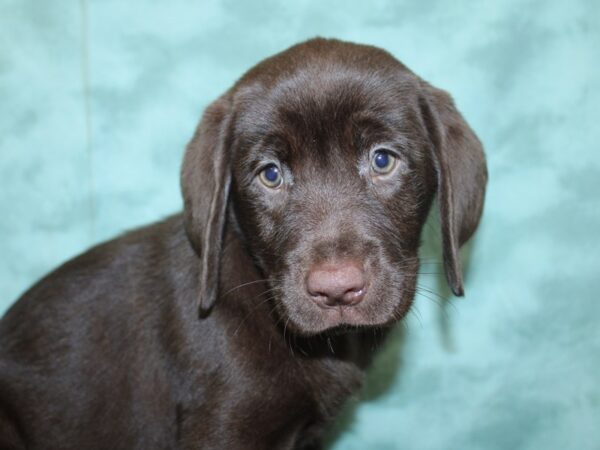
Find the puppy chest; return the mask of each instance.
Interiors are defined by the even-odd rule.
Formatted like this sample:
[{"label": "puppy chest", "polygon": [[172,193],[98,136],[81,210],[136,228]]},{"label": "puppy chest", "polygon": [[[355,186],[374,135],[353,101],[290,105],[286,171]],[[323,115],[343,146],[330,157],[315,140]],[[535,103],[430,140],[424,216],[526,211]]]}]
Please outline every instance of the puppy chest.
[{"label": "puppy chest", "polygon": [[326,426],[339,410],[348,397],[359,388],[362,375],[356,370],[349,370],[327,364],[288,365],[283,362],[277,371],[271,368],[270,372],[254,372],[228,379],[229,383],[220,387],[218,396],[213,396],[210,401],[195,409],[194,413],[184,419],[183,435],[184,441],[191,442],[195,440],[214,443],[215,448],[262,448],[296,448],[306,442],[312,442],[321,436]]}]

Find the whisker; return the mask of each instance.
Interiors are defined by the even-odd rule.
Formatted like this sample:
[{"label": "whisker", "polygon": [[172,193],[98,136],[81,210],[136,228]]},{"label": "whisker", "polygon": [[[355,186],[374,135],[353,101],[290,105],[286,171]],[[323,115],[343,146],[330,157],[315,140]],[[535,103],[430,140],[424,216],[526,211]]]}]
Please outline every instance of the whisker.
[{"label": "whisker", "polygon": [[417,272],[415,273],[403,273],[402,276],[408,278],[416,278],[420,275],[434,275],[438,276],[443,274],[442,273],[436,272]]},{"label": "whisker", "polygon": [[228,291],[223,294],[223,298],[224,297],[236,290],[246,286],[252,285],[258,283],[269,282],[272,280],[268,279],[262,279],[258,280],[255,280],[250,282],[244,283],[228,290]]},{"label": "whisker", "polygon": [[284,330],[283,337],[287,344],[290,349],[291,354],[294,359],[295,355],[291,344],[292,344],[289,340],[289,336],[287,341],[286,339],[286,332],[287,326],[290,320],[289,316],[286,321],[284,326]]},{"label": "whisker", "polygon": [[415,294],[420,295],[432,301],[438,306],[441,308],[443,306],[442,302],[438,299],[434,297],[429,296],[429,295],[419,291],[418,289],[415,293]]},{"label": "whisker", "polygon": [[431,294],[435,296],[441,300],[445,301],[446,299],[447,298],[437,292],[428,287],[421,285],[417,285],[417,290],[422,290]]},{"label": "whisker", "polygon": [[328,335],[327,340],[327,341],[329,348],[330,349],[332,354],[335,355],[335,350],[334,352],[333,346],[331,340],[331,339]]},{"label": "whisker", "polygon": [[250,311],[247,314],[242,320],[232,335],[234,337],[235,337],[243,324],[257,309],[260,306],[268,302],[269,301],[274,299],[274,297],[273,296],[269,296],[252,307]]},{"label": "whisker", "polygon": [[418,321],[422,329],[423,328],[422,317],[422,316],[416,305],[412,305],[414,306],[410,309],[410,312],[414,314]]},{"label": "whisker", "polygon": [[271,293],[277,290],[277,288],[271,288],[266,290],[265,290],[249,299],[249,301],[252,301],[263,295],[268,294],[266,293]]}]

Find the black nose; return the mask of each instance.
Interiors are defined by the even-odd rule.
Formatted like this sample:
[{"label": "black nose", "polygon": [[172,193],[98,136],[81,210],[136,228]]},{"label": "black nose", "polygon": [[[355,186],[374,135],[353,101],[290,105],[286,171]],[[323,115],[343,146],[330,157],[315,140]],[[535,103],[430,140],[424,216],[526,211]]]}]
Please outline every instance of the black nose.
[{"label": "black nose", "polygon": [[346,260],[330,263],[317,265],[310,270],[306,279],[306,287],[308,292],[320,307],[345,306],[350,306],[358,304],[363,299],[366,292],[366,286],[365,273],[362,265],[350,260]]}]

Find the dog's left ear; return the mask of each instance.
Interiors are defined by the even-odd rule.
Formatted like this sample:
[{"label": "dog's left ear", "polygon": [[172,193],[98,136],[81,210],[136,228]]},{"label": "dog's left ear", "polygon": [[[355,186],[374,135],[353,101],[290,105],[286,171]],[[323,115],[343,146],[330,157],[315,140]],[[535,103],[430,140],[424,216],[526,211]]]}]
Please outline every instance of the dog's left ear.
[{"label": "dog's left ear", "polygon": [[471,237],[478,225],[482,213],[487,179],[487,168],[481,143],[456,108],[450,95],[422,81],[422,89],[420,100],[423,117],[429,133],[437,176],[437,189],[442,237],[444,267],[447,280],[451,289],[456,296],[464,295],[461,265],[458,250]]},{"label": "dog's left ear", "polygon": [[187,235],[200,260],[197,306],[200,317],[206,317],[214,305],[218,294],[221,251],[231,179],[230,162],[228,139],[231,119],[231,102],[227,94],[207,107],[200,123],[186,150],[181,171],[181,185],[184,202],[184,222]]}]

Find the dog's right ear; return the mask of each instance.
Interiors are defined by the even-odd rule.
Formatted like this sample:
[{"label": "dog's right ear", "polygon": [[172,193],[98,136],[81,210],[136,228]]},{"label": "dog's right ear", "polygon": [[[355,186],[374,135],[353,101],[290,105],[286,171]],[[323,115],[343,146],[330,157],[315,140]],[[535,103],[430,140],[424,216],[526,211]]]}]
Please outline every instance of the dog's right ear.
[{"label": "dog's right ear", "polygon": [[231,177],[229,150],[229,134],[231,119],[231,98],[226,94],[207,107],[200,123],[186,150],[181,171],[181,185],[184,202],[184,222],[186,233],[194,250],[200,258],[199,281],[199,290],[197,300],[199,317],[206,317],[214,305],[218,294],[220,261]]}]

